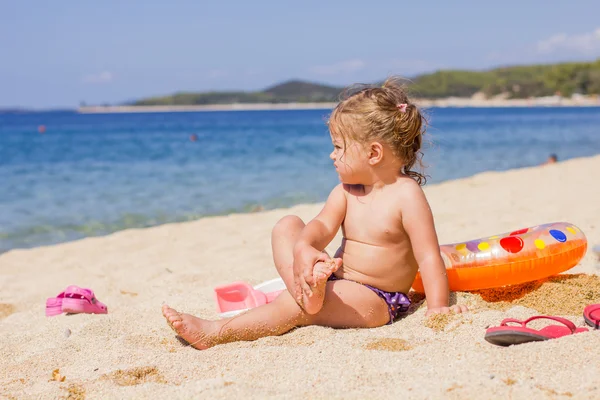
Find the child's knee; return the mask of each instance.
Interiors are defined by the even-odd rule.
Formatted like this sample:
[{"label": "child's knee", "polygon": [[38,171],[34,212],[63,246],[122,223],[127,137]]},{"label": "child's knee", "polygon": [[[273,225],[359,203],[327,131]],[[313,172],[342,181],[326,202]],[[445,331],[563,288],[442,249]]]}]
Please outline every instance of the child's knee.
[{"label": "child's knee", "polygon": [[278,235],[284,233],[288,233],[292,230],[300,228],[300,229],[304,227],[304,223],[301,218],[295,215],[286,215],[277,222],[273,228],[272,233],[274,235]]}]

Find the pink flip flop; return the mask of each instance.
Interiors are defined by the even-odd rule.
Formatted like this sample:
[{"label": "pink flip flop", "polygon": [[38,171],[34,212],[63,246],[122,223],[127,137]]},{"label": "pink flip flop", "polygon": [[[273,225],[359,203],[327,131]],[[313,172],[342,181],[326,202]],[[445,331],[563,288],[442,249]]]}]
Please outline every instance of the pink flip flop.
[{"label": "pink flip flop", "polygon": [[597,330],[600,329],[600,304],[593,304],[587,306],[584,310],[584,319],[587,324]]},{"label": "pink flip flop", "polygon": [[107,314],[107,309],[106,305],[97,300],[94,293],[91,289],[83,288],[73,285],[66,288],[64,293],[64,297],[62,301],[62,312],[69,313],[79,313],[102,314]]},{"label": "pink flip flop", "polygon": [[[589,331],[587,328],[578,328],[570,321],[564,318],[551,316],[535,316],[523,321],[510,318],[504,319],[498,327],[493,327],[486,330],[485,340],[493,344],[501,346],[506,346],[536,341],[543,341],[577,333]],[[565,326],[555,325],[550,325],[538,330],[525,327],[529,322],[538,319],[547,319],[559,322]],[[507,325],[510,323],[518,324],[521,326]]]},{"label": "pink flip flop", "polygon": [[55,297],[49,298],[46,301],[46,309],[45,313],[47,317],[55,316],[62,313],[62,305],[65,293],[66,292],[62,292]]}]

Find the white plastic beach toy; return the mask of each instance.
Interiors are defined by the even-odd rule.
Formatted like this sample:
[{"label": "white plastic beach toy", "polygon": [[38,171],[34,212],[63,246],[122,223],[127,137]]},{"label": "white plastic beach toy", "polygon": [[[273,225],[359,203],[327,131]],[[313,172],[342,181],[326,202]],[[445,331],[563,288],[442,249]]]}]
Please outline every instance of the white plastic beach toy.
[{"label": "white plastic beach toy", "polygon": [[234,316],[255,307],[266,304],[274,300],[282,291],[286,290],[285,284],[281,278],[276,278],[257,285],[253,287],[245,282],[236,282],[216,287],[214,288],[217,311],[222,319]]}]

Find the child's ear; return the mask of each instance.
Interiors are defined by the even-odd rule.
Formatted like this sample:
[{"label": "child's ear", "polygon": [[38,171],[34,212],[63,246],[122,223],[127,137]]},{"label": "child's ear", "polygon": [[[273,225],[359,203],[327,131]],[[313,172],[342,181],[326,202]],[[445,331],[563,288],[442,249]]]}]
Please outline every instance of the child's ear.
[{"label": "child's ear", "polygon": [[382,161],[383,155],[383,146],[378,142],[374,142],[370,144],[369,151],[369,164],[373,166],[377,164]]}]

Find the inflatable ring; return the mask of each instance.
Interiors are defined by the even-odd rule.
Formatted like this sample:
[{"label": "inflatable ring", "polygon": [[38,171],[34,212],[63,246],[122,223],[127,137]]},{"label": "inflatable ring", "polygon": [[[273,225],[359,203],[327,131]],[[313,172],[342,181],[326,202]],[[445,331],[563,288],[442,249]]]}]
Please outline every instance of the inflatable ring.
[{"label": "inflatable ring", "polygon": [[[583,232],[573,224],[560,222],[546,224],[462,243],[440,245],[441,254],[445,264],[451,291],[467,291],[506,286],[542,279],[565,271],[577,265],[585,254],[587,247],[587,240]],[[413,284],[413,289],[418,292],[424,292],[422,281],[418,273]]]}]

